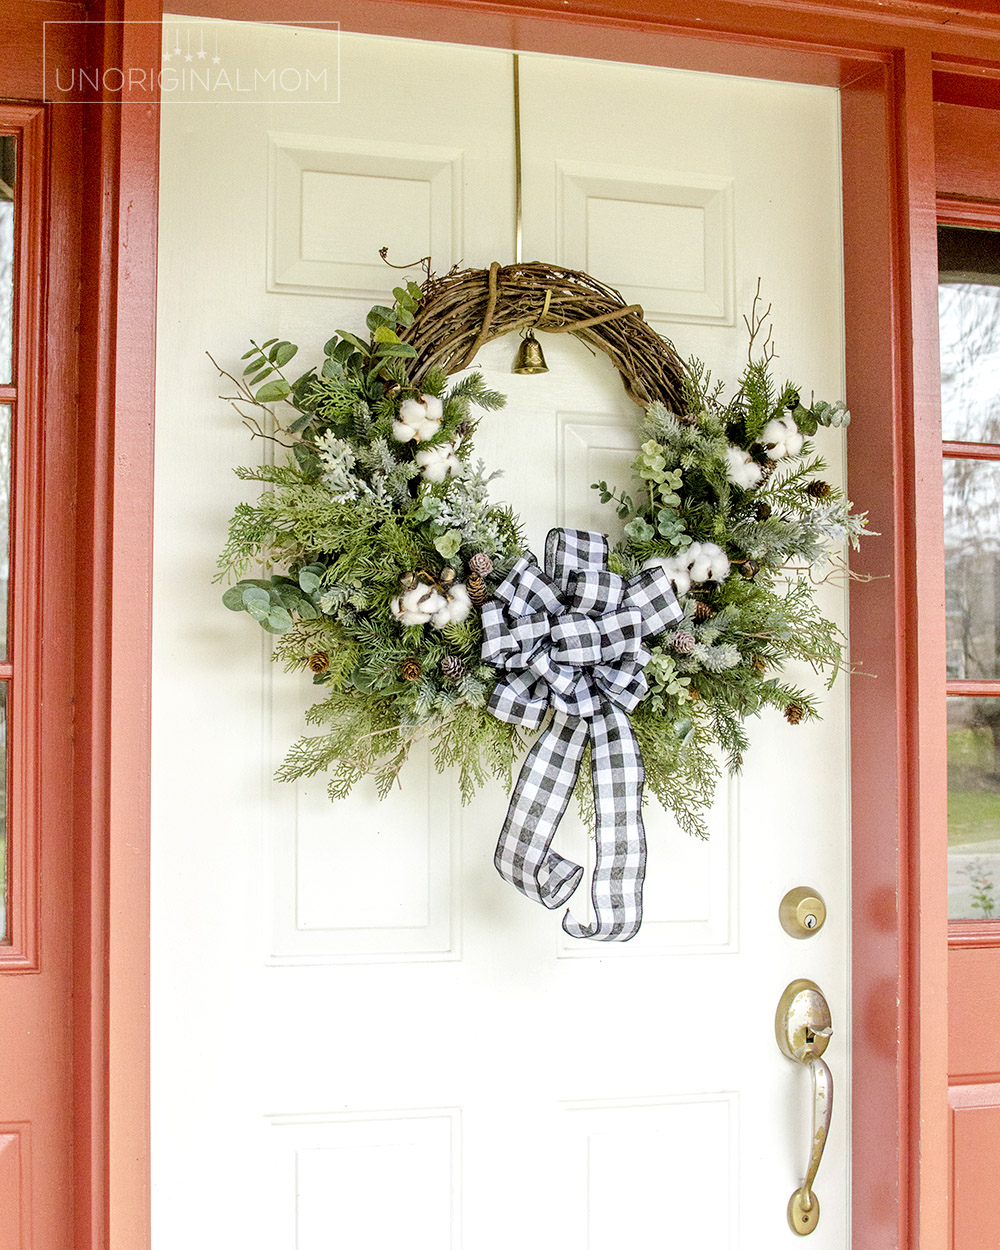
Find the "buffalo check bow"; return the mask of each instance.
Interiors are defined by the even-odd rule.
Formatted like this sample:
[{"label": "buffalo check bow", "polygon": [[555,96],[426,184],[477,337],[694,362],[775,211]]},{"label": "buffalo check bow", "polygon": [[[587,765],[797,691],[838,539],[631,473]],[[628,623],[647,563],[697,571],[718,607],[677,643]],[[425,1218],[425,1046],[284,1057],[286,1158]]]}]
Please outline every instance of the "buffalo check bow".
[{"label": "buffalo check bow", "polygon": [[494,857],[499,874],[528,897],[551,909],[566,904],[583,877],[583,869],[550,848],[574,788],[585,749],[589,741],[596,816],[596,863],[592,881],[593,923],[584,927],[567,911],[562,926],[572,937],[625,941],[640,929],[646,851],[641,809],[644,772],[640,749],[628,716],[649,689],[643,670],[650,657],[642,642],[681,619],[682,613],[666,573],[654,568],[629,581],[607,570],[608,540],[600,533],[558,527],[547,534],[544,572],[531,558],[520,558],[483,610],[483,659],[503,671],[491,696],[488,709],[501,720],[531,730],[540,728],[551,708],[552,720],[529,752],[516,783]]}]

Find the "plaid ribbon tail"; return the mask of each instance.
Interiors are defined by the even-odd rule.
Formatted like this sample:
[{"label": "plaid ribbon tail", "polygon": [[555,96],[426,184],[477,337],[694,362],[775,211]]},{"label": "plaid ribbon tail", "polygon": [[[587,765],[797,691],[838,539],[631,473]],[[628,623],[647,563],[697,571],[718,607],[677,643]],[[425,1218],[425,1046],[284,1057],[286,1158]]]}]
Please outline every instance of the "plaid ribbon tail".
[{"label": "plaid ribbon tail", "polygon": [[571,937],[610,941],[627,941],[638,933],[642,918],[642,896],[646,859],[646,841],[641,812],[644,777],[644,769],[639,746],[627,714],[613,705],[607,703],[601,713],[590,722],[592,774],[596,817],[596,863],[592,879],[591,894],[594,918],[592,924],[583,927],[567,910],[562,926]]},{"label": "plaid ribbon tail", "polygon": [[527,756],[515,786],[493,860],[500,875],[529,898],[550,909],[565,905],[583,877],[583,868],[551,850],[551,843],[572,794],[590,733],[588,723],[579,717],[557,712]]}]

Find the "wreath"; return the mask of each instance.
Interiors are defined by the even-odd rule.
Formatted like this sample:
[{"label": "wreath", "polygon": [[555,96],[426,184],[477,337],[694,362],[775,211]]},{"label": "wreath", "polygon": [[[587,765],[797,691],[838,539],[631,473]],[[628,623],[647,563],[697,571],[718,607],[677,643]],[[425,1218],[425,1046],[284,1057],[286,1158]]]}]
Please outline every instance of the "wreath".
[{"label": "wreath", "polygon": [[[547,264],[491,265],[408,282],[366,315],[367,336],[340,329],[325,343],[323,363],[289,380],[297,346],[283,339],[251,344],[230,396],[254,435],[272,438],[290,452],[283,462],[236,469],[239,478],[264,486],[256,501],[237,505],[219,567],[226,607],[250,615],[275,638],[274,658],[291,670],[309,670],[321,696],[305,714],[312,731],[293,744],[276,777],[288,781],[328,771],[334,800],[371,774],[380,797],[389,792],[416,741],[429,740],[437,770],[454,768],[464,802],[492,775],[509,784],[530,735],[538,735],[516,781],[496,860],[501,875],[550,908],[567,901],[584,872],[552,850],[553,835],[572,792],[598,830],[592,923],[563,922],[576,937],[628,938],[641,922],[643,781],[688,833],[706,837],[704,818],[723,768],[739,771],[748,742],[744,721],[771,706],[793,724],[819,715],[816,699],[781,676],[786,661],[805,661],[833,681],[842,661],[843,636],[815,603],[813,570],[859,540],[866,520],[822,475],[825,467],[812,442],[820,427],[848,424],[844,403],[803,402],[799,386],[775,382],[769,315],[757,295],[747,319],[748,360],[730,397],[698,359],[683,365],[675,351],[619,293],[584,274]],[[599,481],[593,487],[624,524],[624,540],[611,549],[603,535],[564,529],[551,531],[543,565],[527,550],[517,515],[488,496],[495,477],[473,453],[477,421],[506,402],[473,371],[452,382],[492,337],[530,328],[574,335],[611,358],[630,398],[642,408],[631,494]]]}]

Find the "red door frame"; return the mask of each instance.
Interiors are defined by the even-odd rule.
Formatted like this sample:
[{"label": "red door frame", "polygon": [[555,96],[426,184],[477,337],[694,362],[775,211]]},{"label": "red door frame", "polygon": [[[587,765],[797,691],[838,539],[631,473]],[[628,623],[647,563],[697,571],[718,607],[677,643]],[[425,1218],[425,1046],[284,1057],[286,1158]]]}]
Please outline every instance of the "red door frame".
[{"label": "red door frame", "polygon": [[[1000,61],[1000,18],[912,0],[826,4],[819,0],[539,0],[529,4],[445,0],[433,5],[356,0],[348,15],[353,30],[827,83],[843,90],[848,397],[854,416],[849,455],[852,494],[869,508],[881,540],[867,544],[858,568],[880,577],[851,598],[853,651],[879,679],[858,678],[852,691],[854,900],[854,1244],[867,1250],[944,1250],[947,1238],[946,963],[944,673],[940,436],[938,402],[933,104],[936,82],[961,82],[969,95],[995,88]],[[91,902],[77,908],[78,1208],[78,1249],[143,1250],[149,1243],[148,1156],[148,841],[150,585],[157,109],[134,105],[91,109],[82,123],[94,153],[86,182],[81,429],[91,431],[81,464],[80,556],[90,559],[78,649],[82,722],[76,770],[79,896]],[[91,50],[99,65],[157,65],[157,0],[107,0],[88,15],[142,24],[93,28]],[[188,14],[303,23],[329,21],[328,0],[196,0],[183,6]]]}]

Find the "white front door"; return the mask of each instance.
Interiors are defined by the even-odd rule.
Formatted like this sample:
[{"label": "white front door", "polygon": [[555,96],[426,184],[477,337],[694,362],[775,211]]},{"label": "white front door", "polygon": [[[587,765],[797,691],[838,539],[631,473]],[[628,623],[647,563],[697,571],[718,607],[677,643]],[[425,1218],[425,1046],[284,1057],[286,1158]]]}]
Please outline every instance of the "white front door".
[{"label": "white front door", "polygon": [[[414,757],[399,788],[381,805],[367,788],[332,806],[321,781],[281,787],[270,776],[300,729],[312,688],[273,666],[254,624],[223,609],[211,576],[230,511],[247,490],[229,471],[262,455],[225,403],[205,350],[232,369],[252,336],[297,341],[303,370],[335,329],[362,330],[364,315],[399,279],[378,260],[381,245],[398,264],[432,253],[435,270],[513,260],[513,147],[509,53],[345,35],[339,103],[164,103],[162,128],[157,431],[153,864],[153,1221],[155,1250],[511,1250],[715,1250],[793,1245],[785,1208],[806,1167],[809,1077],[777,1051],[772,1020],[781,990],[797,976],[819,981],[832,1007],[835,1035],[827,1053],[838,1085],[833,1128],[817,1185],[824,1213],[811,1245],[840,1250],[848,1243],[848,810],[846,684],[824,697],[825,723],[792,727],[772,713],[755,725],[744,777],[721,786],[706,843],[688,838],[652,803],[644,929],[622,947],[576,941],[497,876],[491,860],[507,797],[494,785],[463,810],[451,779]],[[743,322],[759,277],[773,309],[780,371],[832,400],[843,393],[838,96],[833,90],[625,65],[523,56],[524,255],[584,269],[638,303],[684,357],[699,355],[730,382],[747,354]],[[548,375],[511,376],[515,341],[491,343],[478,362],[510,404],[483,421],[476,450],[505,475],[493,492],[518,508],[536,551],[549,525],[608,526],[590,482],[624,478],[639,419],[609,364],[563,336],[544,338]],[[336,65],[336,35],[219,23],[210,28],[226,67],[265,65],[307,48],[317,64]],[[792,941],[778,925],[779,899],[798,884],[818,888],[830,908],[826,929],[807,941]],[[561,849],[586,857],[587,831],[570,815],[559,834]],[[207,23],[168,22],[164,47],[186,46]],[[843,620],[844,591],[826,586],[824,608]],[[838,478],[843,448],[829,430],[822,443]]]}]

